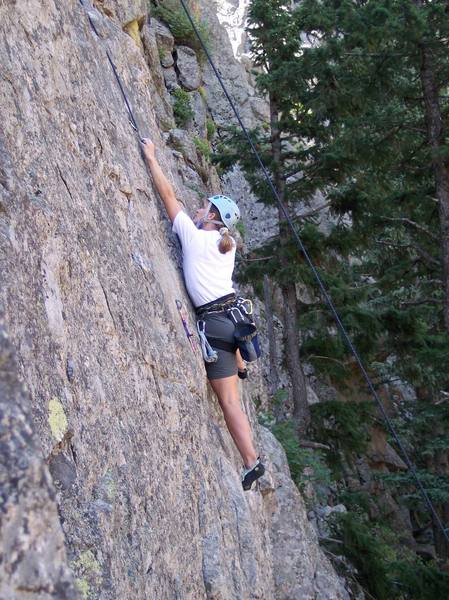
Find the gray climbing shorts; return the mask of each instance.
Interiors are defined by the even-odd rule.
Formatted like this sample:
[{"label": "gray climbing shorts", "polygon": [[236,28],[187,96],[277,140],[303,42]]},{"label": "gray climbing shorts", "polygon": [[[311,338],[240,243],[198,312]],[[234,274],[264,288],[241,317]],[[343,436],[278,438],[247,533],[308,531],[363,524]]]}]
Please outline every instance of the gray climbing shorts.
[{"label": "gray climbing shorts", "polygon": [[208,380],[220,379],[236,375],[238,371],[235,351],[228,351],[215,347],[213,338],[235,345],[234,333],[235,327],[231,320],[222,313],[203,314],[201,318],[205,323],[205,332],[210,344],[218,354],[218,360],[213,363],[205,363]]}]

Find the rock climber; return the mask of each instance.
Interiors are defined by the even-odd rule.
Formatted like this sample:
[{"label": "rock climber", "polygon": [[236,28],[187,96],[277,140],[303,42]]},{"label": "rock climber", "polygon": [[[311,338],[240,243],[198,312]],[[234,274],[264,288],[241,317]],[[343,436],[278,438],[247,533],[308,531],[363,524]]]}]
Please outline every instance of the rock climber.
[{"label": "rock climber", "polygon": [[213,349],[219,354],[217,362],[205,362],[208,380],[218,399],[226,424],[243,460],[242,486],[245,491],[251,489],[252,484],[264,473],[265,469],[254,447],[250,425],[246,415],[241,408],[238,383],[238,376],[245,379],[246,373],[245,364],[239,352],[235,347],[233,322],[226,316],[224,309],[235,297],[232,280],[232,274],[234,269],[236,244],[229,231],[241,216],[235,201],[221,195],[208,198],[192,220],[182,209],[176,198],[173,187],[164,174],[155,156],[155,146],[149,138],[143,138],[142,143],[143,152],[157,189],[173,225],[173,230],[180,239],[183,255],[183,270],[186,288],[197,313],[205,323],[207,337],[221,346]]}]

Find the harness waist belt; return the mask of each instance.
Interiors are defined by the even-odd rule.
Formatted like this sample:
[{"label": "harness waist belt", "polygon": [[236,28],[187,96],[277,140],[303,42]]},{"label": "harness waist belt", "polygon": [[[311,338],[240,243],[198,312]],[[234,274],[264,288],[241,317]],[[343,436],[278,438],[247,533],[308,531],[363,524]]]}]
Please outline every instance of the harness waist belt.
[{"label": "harness waist belt", "polygon": [[206,304],[200,306],[195,308],[196,313],[198,316],[205,313],[212,311],[214,312],[223,310],[234,302],[236,298],[235,292],[230,294],[226,295]]}]

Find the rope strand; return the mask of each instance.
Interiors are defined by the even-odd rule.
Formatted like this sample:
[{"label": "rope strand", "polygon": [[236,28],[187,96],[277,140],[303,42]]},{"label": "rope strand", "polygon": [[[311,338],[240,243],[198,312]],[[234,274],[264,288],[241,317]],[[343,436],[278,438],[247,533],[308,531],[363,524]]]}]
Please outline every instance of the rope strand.
[{"label": "rope strand", "polygon": [[[131,125],[139,137],[139,141],[143,142],[142,141],[143,139],[141,135],[129,101],[125,92],[124,87],[120,78],[116,67],[111,57],[110,53],[108,49],[106,49],[106,54],[111,67],[119,87],[128,112]],[[85,10],[91,27],[94,32],[99,39],[101,39],[101,37],[95,26],[94,22],[87,8],[84,3],[84,0],[79,0],[81,5]]]}]

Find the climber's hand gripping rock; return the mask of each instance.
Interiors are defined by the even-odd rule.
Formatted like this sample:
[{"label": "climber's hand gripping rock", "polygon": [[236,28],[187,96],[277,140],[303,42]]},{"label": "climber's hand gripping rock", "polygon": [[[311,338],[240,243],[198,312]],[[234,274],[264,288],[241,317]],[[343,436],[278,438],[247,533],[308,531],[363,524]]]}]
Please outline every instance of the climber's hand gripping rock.
[{"label": "climber's hand gripping rock", "polygon": [[148,138],[142,138],[142,150],[146,161],[154,181],[155,186],[164,204],[170,219],[173,222],[176,216],[182,209],[181,205],[177,201],[173,187],[164,174],[155,156],[155,144]]},{"label": "climber's hand gripping rock", "polygon": [[143,151],[146,161],[155,160],[155,146],[153,142],[148,138],[143,138],[142,141],[142,145]]}]

